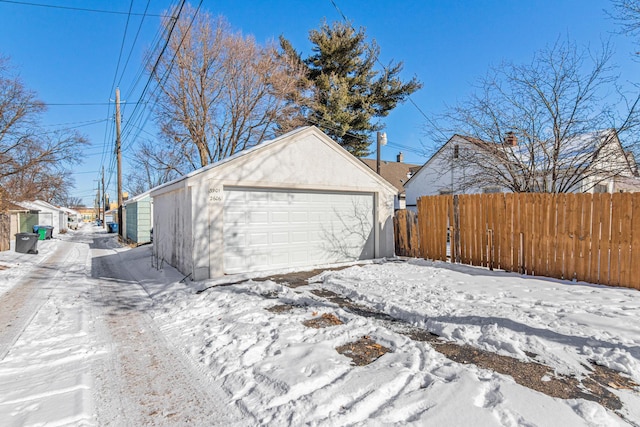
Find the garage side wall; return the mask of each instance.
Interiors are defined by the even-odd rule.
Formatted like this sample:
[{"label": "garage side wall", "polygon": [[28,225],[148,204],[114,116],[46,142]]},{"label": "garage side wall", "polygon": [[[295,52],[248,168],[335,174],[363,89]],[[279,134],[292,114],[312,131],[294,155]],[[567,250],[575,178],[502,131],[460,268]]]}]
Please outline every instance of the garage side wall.
[{"label": "garage side wall", "polygon": [[[191,222],[193,233],[193,245],[192,252],[193,266],[192,279],[196,281],[206,279],[210,277],[210,256],[209,231],[210,215],[208,205],[209,190],[206,183],[201,182],[189,187],[193,208],[191,214]],[[217,246],[211,245],[212,249]]]},{"label": "garage side wall", "polygon": [[160,263],[164,262],[173,266],[185,275],[193,273],[192,243],[191,216],[191,203],[189,191],[183,188],[154,197],[154,239],[153,243],[154,253]]},{"label": "garage side wall", "polygon": [[381,192],[377,194],[377,208],[378,214],[377,218],[378,232],[378,250],[376,254],[376,258],[388,257],[392,257],[395,255],[393,221],[395,193],[389,192]]}]

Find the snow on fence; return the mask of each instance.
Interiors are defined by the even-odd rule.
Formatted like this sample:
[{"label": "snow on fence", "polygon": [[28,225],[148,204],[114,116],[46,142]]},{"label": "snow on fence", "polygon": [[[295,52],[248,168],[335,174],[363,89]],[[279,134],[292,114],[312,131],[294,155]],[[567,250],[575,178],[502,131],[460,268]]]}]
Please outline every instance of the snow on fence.
[{"label": "snow on fence", "polygon": [[[592,194],[552,194],[511,193],[421,197],[418,201],[418,236],[408,243],[408,250],[397,244],[403,240],[396,238],[397,252],[414,250],[419,241],[419,256],[428,259],[450,261],[535,275],[640,289],[640,274],[632,268],[640,262],[640,193]],[[446,250],[450,243],[450,256]]]}]

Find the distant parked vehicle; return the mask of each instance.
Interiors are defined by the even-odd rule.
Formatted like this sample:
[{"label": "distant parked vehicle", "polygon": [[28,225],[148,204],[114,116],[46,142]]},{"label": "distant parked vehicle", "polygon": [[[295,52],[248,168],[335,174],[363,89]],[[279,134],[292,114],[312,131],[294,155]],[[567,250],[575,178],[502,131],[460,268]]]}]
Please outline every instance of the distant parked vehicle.
[{"label": "distant parked vehicle", "polygon": [[78,218],[75,216],[70,216],[69,215],[68,220],[67,228],[74,230],[77,230],[78,228]]}]

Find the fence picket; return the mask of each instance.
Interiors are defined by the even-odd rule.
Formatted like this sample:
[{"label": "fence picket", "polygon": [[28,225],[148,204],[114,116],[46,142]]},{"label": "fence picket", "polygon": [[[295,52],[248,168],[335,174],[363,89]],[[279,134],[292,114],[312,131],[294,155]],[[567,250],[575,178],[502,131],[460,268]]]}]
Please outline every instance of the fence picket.
[{"label": "fence picket", "polygon": [[507,271],[514,271],[513,256],[513,229],[512,206],[512,194],[503,194],[504,212],[504,219],[505,233],[503,234],[501,254],[501,268]]},{"label": "fence picket", "polygon": [[576,232],[574,240],[575,275],[576,280],[581,281],[586,280],[588,269],[588,260],[589,256],[584,242],[588,239],[587,232],[587,222],[589,221],[590,211],[588,206],[591,204],[591,194],[578,194],[576,197],[577,210],[576,211]]},{"label": "fence picket", "polygon": [[[630,257],[631,267],[632,267],[640,261],[640,193],[633,193],[632,198],[631,237]],[[630,279],[629,283],[624,285],[640,290],[640,274],[636,273],[637,274],[630,274]]]},{"label": "fence picket", "polygon": [[631,233],[632,232],[631,225],[632,212],[631,193],[619,193],[621,213],[621,222],[620,227],[621,231],[620,238],[620,280],[619,285],[624,286],[629,286],[632,269],[632,261],[630,257]]},{"label": "fence picket", "polygon": [[600,254],[601,234],[602,212],[602,194],[598,193],[592,195],[590,233],[590,262],[588,279],[587,280],[592,283],[599,283],[600,279]]},{"label": "fence picket", "polygon": [[615,286],[619,286],[620,282],[620,254],[621,234],[622,212],[622,208],[620,204],[620,194],[613,194],[611,198],[612,213],[611,220],[611,230],[610,263],[610,285]]}]

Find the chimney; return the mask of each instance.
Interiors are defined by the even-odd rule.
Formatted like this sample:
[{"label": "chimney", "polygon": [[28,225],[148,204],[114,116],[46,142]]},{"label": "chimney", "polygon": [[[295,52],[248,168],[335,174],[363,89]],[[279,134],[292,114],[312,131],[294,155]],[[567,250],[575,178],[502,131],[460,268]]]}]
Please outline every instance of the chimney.
[{"label": "chimney", "polygon": [[403,153],[402,152],[399,152],[398,156],[397,154],[397,161],[398,163],[402,163],[404,159]]},{"label": "chimney", "polygon": [[511,131],[510,131],[505,134],[504,143],[505,145],[514,147],[518,145],[518,140],[516,135]]}]

